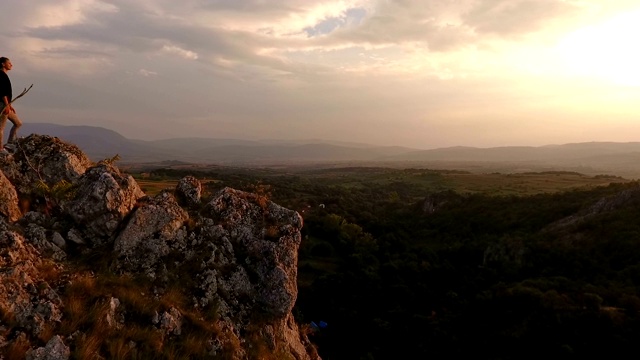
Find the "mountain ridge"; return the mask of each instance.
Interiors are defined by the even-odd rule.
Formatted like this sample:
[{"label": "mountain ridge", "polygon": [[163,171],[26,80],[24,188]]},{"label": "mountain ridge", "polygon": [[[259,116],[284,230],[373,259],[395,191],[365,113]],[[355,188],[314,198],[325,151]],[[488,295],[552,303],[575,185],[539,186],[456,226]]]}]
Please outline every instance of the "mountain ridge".
[{"label": "mountain ridge", "polygon": [[401,146],[387,146],[316,139],[302,140],[256,140],[221,138],[174,138],[158,140],[143,140],[129,139],[113,130],[91,126],[68,126],[44,123],[26,123],[20,131],[23,136],[33,133],[48,134],[76,144],[84,150],[93,161],[112,157],[117,153],[125,163],[171,161],[232,165],[255,165],[259,166],[336,163],[350,162],[400,164],[404,166],[429,166],[467,169],[470,163],[488,171],[507,167],[506,171],[527,167],[548,170],[574,170],[579,168],[592,174],[601,173],[628,176],[640,176],[640,142],[613,142],[609,141],[542,145],[544,146],[505,146],[484,148],[467,146],[457,146],[427,149],[419,149]]}]

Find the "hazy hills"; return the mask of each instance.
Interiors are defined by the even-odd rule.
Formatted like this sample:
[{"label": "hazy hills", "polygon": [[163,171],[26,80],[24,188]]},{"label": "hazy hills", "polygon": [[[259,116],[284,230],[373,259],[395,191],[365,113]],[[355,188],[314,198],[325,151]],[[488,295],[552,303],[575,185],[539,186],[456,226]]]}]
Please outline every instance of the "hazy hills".
[{"label": "hazy hills", "polygon": [[25,123],[19,135],[25,136],[31,133],[52,135],[76,144],[94,160],[112,157],[118,153],[126,163],[174,161],[228,165],[254,166],[349,163],[355,165],[418,166],[476,171],[516,172],[531,171],[575,171],[587,174],[610,174],[628,177],[640,177],[640,142],[621,143],[609,142],[594,142],[534,147],[517,146],[488,148],[456,147],[422,150],[396,146],[386,147],[357,143],[334,142],[323,140],[290,141],[278,140],[257,141],[236,139],[179,138],[151,141],[134,140],[128,139],[114,131],[99,127],[85,126],[67,126],[39,123]]},{"label": "hazy hills", "polygon": [[318,162],[367,161],[375,161],[388,156],[395,156],[415,151],[414,149],[399,147],[384,147],[355,143],[334,142],[321,140],[297,141],[272,140],[258,141],[235,139],[189,138],[179,138],[150,141],[134,140],[128,139],[114,131],[98,127],[84,126],[65,126],[50,124],[30,123],[23,126],[19,135],[25,136],[31,133],[45,134],[58,137],[66,141],[76,144],[93,159],[107,158],[119,154],[125,162],[145,162],[171,160],[205,163],[246,164],[262,165]]}]

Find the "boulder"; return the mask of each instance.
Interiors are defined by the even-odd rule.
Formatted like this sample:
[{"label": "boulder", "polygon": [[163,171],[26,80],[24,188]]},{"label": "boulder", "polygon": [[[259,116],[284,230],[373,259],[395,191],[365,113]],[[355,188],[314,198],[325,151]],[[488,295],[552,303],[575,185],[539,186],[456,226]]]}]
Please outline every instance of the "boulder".
[{"label": "boulder", "polygon": [[40,182],[50,187],[62,181],[73,183],[93,164],[88,158],[77,146],[65,142],[55,137],[33,134],[25,138],[18,139],[16,143],[16,150],[13,156],[0,157],[0,168],[15,187],[18,194],[29,194],[35,192]]},{"label": "boulder", "polygon": [[24,233],[25,239],[37,249],[44,256],[57,260],[63,260],[66,258],[66,254],[59,245],[54,242],[54,234],[48,234],[46,229],[41,226],[34,223],[31,223],[27,225]]},{"label": "boulder", "polygon": [[61,300],[57,293],[48,282],[44,280],[41,271],[44,260],[38,251],[19,234],[9,229],[8,225],[0,217],[0,270],[0,309],[5,318],[11,318],[20,327],[26,331],[32,336],[37,337],[44,333],[62,319]]},{"label": "boulder", "polygon": [[296,212],[278,205],[266,199],[261,195],[225,188],[218,193],[206,206],[204,215],[216,220],[221,224],[236,255],[235,262],[245,268],[247,273],[251,275],[256,295],[256,302],[269,318],[283,318],[293,308],[297,295],[297,256],[301,238],[300,231],[303,224],[301,216]]},{"label": "boulder", "polygon": [[120,260],[120,267],[130,271],[140,271],[155,279],[157,269],[164,262],[160,259],[169,253],[172,247],[184,247],[186,232],[183,225],[188,218],[187,212],[178,205],[174,196],[168,192],[162,192],[156,196],[141,203],[139,207],[133,212],[128,222],[115,240],[114,251]]},{"label": "boulder", "polygon": [[182,205],[189,207],[193,207],[199,204],[201,199],[202,191],[202,186],[199,180],[192,176],[186,176],[179,181],[176,187],[175,193],[179,203]]},{"label": "boulder", "polygon": [[84,239],[91,239],[93,245],[104,245],[117,230],[121,222],[129,213],[144,194],[136,182],[130,175],[122,174],[118,168],[108,163],[101,163],[88,169],[76,182],[76,188],[72,200],[63,203],[64,212],[72,218],[80,228],[84,228]]}]

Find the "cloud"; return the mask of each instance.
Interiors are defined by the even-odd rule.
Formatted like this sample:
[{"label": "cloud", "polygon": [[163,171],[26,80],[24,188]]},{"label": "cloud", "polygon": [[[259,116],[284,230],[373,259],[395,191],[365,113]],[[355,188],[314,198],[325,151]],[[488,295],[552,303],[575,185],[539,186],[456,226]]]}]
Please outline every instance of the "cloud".
[{"label": "cloud", "polygon": [[[146,120],[164,124],[153,129],[169,136],[186,127],[197,133],[211,131],[228,134],[283,135],[309,132],[323,136],[368,137],[384,141],[385,135],[407,130],[416,140],[420,135],[416,128],[435,134],[443,127],[435,119],[457,121],[464,117],[504,119],[512,115],[489,113],[491,107],[507,111],[547,95],[516,87],[531,74],[550,76],[540,64],[551,55],[547,52],[564,33],[639,5],[635,0],[312,0],[3,0],[3,20],[0,24],[0,49],[15,61],[12,77],[16,84],[36,82],[36,87],[54,101],[31,95],[30,100],[85,111],[72,117],[82,122],[94,108],[114,124],[126,129],[134,117],[143,129]],[[59,115],[65,120],[71,109]],[[461,116],[449,114],[455,108]],[[45,116],[49,109],[39,109]],[[545,87],[543,80],[535,86]]]},{"label": "cloud", "polygon": [[154,76],[158,75],[158,73],[153,71],[151,71],[144,69],[140,69],[138,72],[141,76],[146,77]]},{"label": "cloud", "polygon": [[[53,22],[20,30],[22,37],[41,40],[32,44],[29,51],[36,56],[45,58],[66,55],[71,62],[86,58],[86,54],[95,53],[95,64],[105,63],[122,56],[174,56],[209,64],[211,71],[230,74],[239,78],[254,77],[272,79],[288,74],[294,74],[302,79],[313,74],[339,73],[359,69],[380,70],[385,64],[380,62],[380,53],[392,54],[385,72],[395,69],[401,72],[418,68],[425,70],[432,64],[447,61],[447,54],[486,46],[493,36],[525,33],[535,31],[551,18],[565,16],[572,7],[559,0],[327,0],[303,2],[291,0],[262,1],[258,0],[185,0],[178,2],[166,0],[140,0],[135,2],[120,0],[69,0],[60,4],[56,13],[68,10],[74,14],[68,22]],[[367,52],[371,61],[367,62],[361,57],[347,57],[352,52]],[[318,61],[330,52],[334,52],[334,63]],[[55,2],[47,2],[37,13],[54,6]],[[490,20],[498,18],[501,25],[496,25]],[[433,71],[439,73],[441,66],[437,66]],[[34,50],[36,43],[43,47]]]},{"label": "cloud", "polygon": [[468,12],[464,14],[462,18],[466,24],[474,29],[478,34],[489,33],[501,35],[507,35],[534,32],[540,29],[545,25],[555,20],[565,18],[576,14],[580,9],[579,7],[563,0],[486,0],[476,2]]},{"label": "cloud", "polygon": [[171,45],[164,45],[162,48],[163,51],[166,52],[170,54],[174,54],[190,60],[197,60],[198,58],[198,54],[192,51],[183,49],[179,47]]}]

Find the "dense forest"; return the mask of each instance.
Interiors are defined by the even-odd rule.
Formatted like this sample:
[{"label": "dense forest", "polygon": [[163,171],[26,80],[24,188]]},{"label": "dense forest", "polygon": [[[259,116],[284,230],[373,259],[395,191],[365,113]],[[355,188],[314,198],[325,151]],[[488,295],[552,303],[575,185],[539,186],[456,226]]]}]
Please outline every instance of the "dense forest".
[{"label": "dense forest", "polygon": [[574,173],[495,174],[478,176],[457,172],[443,172],[420,169],[339,168],[335,169],[301,169],[294,171],[223,169],[196,172],[192,170],[158,169],[150,173],[152,180],[175,179],[188,174],[204,179],[209,192],[225,186],[265,193],[275,202],[299,211],[305,222],[299,258],[299,296],[295,311],[298,322],[327,325],[308,329],[323,359],[450,358],[454,356],[471,356],[489,359],[531,359],[543,357],[583,358],[587,356],[621,357],[634,351],[640,332],[640,184],[609,176],[589,177]]}]

